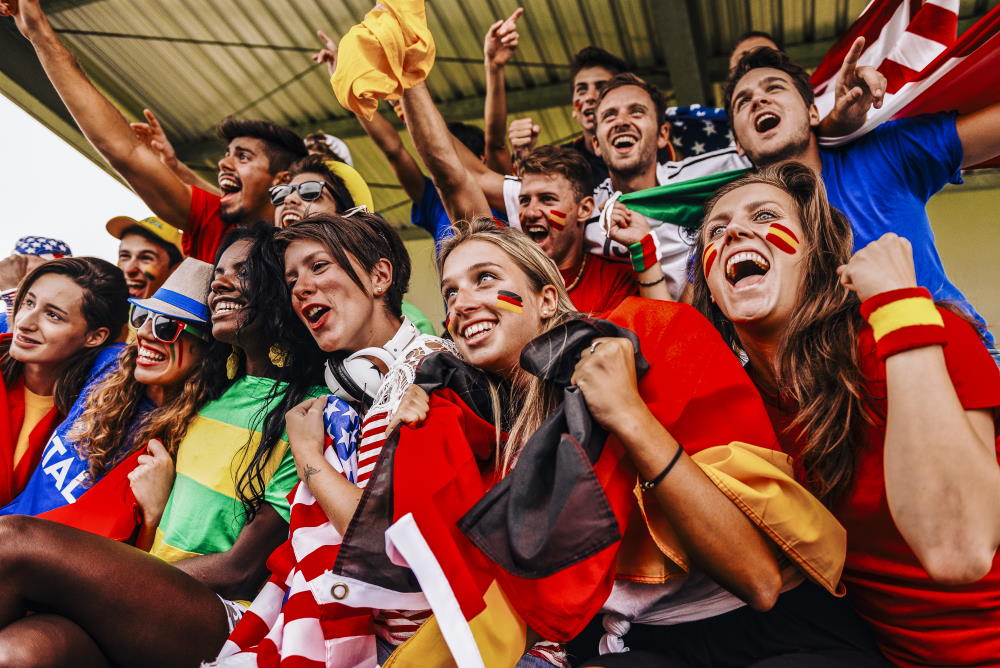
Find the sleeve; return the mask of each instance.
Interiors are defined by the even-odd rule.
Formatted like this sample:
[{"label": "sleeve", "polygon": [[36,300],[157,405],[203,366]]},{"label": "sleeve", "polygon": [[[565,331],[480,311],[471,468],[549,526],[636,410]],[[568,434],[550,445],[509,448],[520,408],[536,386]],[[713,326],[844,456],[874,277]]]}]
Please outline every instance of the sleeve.
[{"label": "sleeve", "polygon": [[447,215],[433,182],[425,176],[423,193],[420,199],[412,203],[410,214],[410,223],[424,229],[434,238],[438,227],[438,222],[442,216],[447,219]]},{"label": "sleeve", "polygon": [[504,176],[503,189],[503,196],[505,204],[508,225],[516,229],[520,230],[521,226],[519,218],[519,198],[521,187],[520,179],[514,176]]},{"label": "sleeve", "polygon": [[298,477],[292,453],[289,447],[284,454],[277,468],[265,487],[264,498],[287,523],[290,519],[290,504],[288,498],[289,494],[298,481]]},{"label": "sleeve", "polygon": [[966,410],[1000,408],[1000,370],[971,324],[952,312],[938,307],[945,322],[948,341],[943,349],[948,370],[957,394],[962,405]]},{"label": "sleeve", "polygon": [[889,122],[880,127],[874,134],[875,139],[883,144],[887,157],[904,179],[904,186],[923,198],[928,199],[948,183],[962,184],[961,169],[963,153],[956,126],[956,113],[941,113],[918,116]]},{"label": "sleeve", "polygon": [[188,228],[182,235],[182,249],[185,256],[200,257],[200,251],[204,243],[205,238],[213,235],[221,237],[221,219],[217,216],[221,198],[196,186],[191,186],[192,195],[188,218]]}]

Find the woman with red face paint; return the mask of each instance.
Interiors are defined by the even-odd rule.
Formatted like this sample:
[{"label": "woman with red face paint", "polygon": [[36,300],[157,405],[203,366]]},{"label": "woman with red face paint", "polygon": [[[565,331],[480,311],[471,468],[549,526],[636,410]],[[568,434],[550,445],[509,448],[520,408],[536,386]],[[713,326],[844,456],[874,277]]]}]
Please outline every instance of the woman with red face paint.
[{"label": "woman with red face paint", "polygon": [[827,202],[821,181],[805,166],[791,164],[758,172],[724,187],[709,204],[697,249],[704,261],[696,281],[696,302],[734,350],[747,355],[749,372],[760,391],[784,449],[795,458],[797,475],[836,515],[847,529],[848,549],[844,580],[852,604],[873,627],[885,655],[899,666],[996,665],[1000,652],[1000,513],[1000,442],[997,438],[1000,373],[967,320],[933,303],[927,290],[917,286],[909,242],[889,233],[853,255],[850,223]]},{"label": "woman with red face paint", "polygon": [[127,290],[120,271],[110,263],[94,258],[61,258],[41,265],[25,277],[15,299],[11,333],[0,337],[0,371],[0,503],[6,504],[23,489],[39,462],[42,451],[53,430],[70,408],[88,379],[93,362],[101,351],[115,340],[123,327],[127,316]]},{"label": "woman with red face paint", "polygon": [[[821,665],[882,665],[869,633],[841,601],[825,592],[836,589],[843,557],[843,532],[826,509],[792,479],[754,387],[706,321],[691,306],[630,297],[608,315],[603,327],[615,326],[636,335],[643,361],[637,363],[635,346],[625,335],[597,337],[581,348],[577,338],[580,314],[572,308],[555,265],[525,236],[483,220],[458,225],[455,236],[443,244],[439,259],[449,330],[464,361],[486,372],[499,389],[502,435],[496,458],[496,477],[513,478],[520,497],[532,488],[529,467],[541,466],[546,472],[533,503],[542,503],[548,485],[576,500],[563,525],[549,535],[567,536],[586,531],[599,513],[577,507],[582,499],[603,495],[614,514],[617,538],[600,551],[562,554],[573,563],[517,581],[512,570],[498,582],[525,624],[551,640],[568,641],[602,610],[605,635],[598,643],[594,625],[568,647],[579,658],[605,653],[586,665],[606,666],[670,665],[697,666],[778,665],[777,658]],[[562,486],[557,472],[566,460],[542,461],[539,437],[559,414],[571,425],[570,384],[577,387],[594,422],[609,435],[592,468],[602,489],[583,495],[573,486],[582,474]],[[398,411],[422,452],[433,448],[433,433],[421,431],[434,418],[425,391],[414,385]],[[507,517],[529,527],[534,545],[545,528],[529,519],[534,507]],[[464,533],[491,558],[504,548],[484,549],[486,533],[473,538],[466,524],[473,511],[460,509]],[[639,482],[643,501],[640,513],[634,492]],[[574,433],[579,448],[590,447]],[[545,555],[560,548],[546,544]],[[402,489],[398,476],[392,489]]]}]

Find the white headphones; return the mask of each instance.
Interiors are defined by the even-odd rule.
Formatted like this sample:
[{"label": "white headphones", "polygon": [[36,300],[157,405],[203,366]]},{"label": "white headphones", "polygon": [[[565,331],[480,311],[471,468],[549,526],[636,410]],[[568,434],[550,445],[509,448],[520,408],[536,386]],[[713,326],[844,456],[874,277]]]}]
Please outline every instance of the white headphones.
[{"label": "white headphones", "polygon": [[395,335],[383,347],[369,347],[349,354],[343,351],[331,354],[326,361],[324,374],[325,381],[331,393],[340,398],[350,402],[373,401],[385,377],[393,363],[421,332],[404,316],[401,326]]}]

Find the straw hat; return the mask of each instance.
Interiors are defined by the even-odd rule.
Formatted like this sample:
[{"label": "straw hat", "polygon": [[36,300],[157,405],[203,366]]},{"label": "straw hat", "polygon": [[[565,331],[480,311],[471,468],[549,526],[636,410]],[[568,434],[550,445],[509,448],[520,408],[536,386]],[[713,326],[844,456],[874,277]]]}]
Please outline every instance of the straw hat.
[{"label": "straw hat", "polygon": [[130,298],[129,302],[153,312],[191,322],[208,324],[211,315],[207,302],[209,289],[213,274],[213,267],[208,263],[188,257],[178,266],[152,297],[144,299]]}]

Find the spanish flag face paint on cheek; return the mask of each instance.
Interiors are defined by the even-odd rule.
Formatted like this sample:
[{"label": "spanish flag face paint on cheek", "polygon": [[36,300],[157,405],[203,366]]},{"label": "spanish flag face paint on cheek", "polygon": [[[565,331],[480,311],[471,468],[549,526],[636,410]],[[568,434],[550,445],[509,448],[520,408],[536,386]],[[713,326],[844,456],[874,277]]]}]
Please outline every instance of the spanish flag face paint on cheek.
[{"label": "spanish flag face paint on cheek", "polygon": [[554,229],[561,230],[565,228],[567,219],[567,214],[563,212],[554,209],[550,209],[543,212],[546,218]]},{"label": "spanish flag face paint on cheek", "polygon": [[799,241],[796,235],[788,228],[778,223],[771,223],[765,236],[765,240],[780,250],[788,254],[793,255],[797,252],[797,248]]},{"label": "spanish flag face paint on cheek", "polygon": [[707,278],[718,255],[718,245],[716,242],[712,242],[705,250],[703,256],[703,265],[705,278]]},{"label": "spanish flag face paint on cheek", "polygon": [[523,301],[521,297],[515,293],[504,290],[498,290],[496,306],[504,310],[519,314],[524,313],[523,305]]}]

